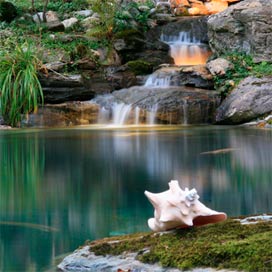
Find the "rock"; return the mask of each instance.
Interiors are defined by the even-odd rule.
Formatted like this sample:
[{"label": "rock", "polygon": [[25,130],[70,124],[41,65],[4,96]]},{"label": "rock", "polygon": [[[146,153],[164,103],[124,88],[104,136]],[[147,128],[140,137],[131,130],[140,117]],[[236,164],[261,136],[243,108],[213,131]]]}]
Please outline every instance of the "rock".
[{"label": "rock", "polygon": [[125,88],[129,88],[129,87],[137,85],[137,79],[134,73],[127,70],[121,71],[120,69],[116,69],[118,70],[113,72],[109,71],[108,72],[106,78],[110,85],[111,86],[111,90],[119,90]]},{"label": "rock", "polygon": [[223,12],[210,16],[208,20],[208,31],[209,41],[212,51],[217,55],[223,54],[232,51],[244,52],[253,56],[255,62],[267,61],[271,62],[272,49],[271,45],[272,37],[272,0],[245,0],[231,6]]},{"label": "rock", "polygon": [[93,11],[91,10],[80,10],[82,11],[77,11],[73,14],[76,16],[88,17],[92,15],[93,13]]},{"label": "rock", "polygon": [[74,17],[73,17],[69,19],[67,19],[62,21],[62,25],[63,24],[65,29],[71,28],[72,27],[76,24],[78,23],[78,19]]},{"label": "rock", "polygon": [[12,129],[12,127],[10,126],[4,125],[0,125],[0,130]]},{"label": "rock", "polygon": [[138,6],[138,9],[142,12],[146,12],[150,10],[150,8],[149,7],[145,5],[140,5],[142,6]]},{"label": "rock", "polygon": [[[60,21],[56,12],[52,11],[47,11],[45,14],[46,22],[49,23],[56,22],[60,22]],[[34,13],[33,18],[34,22],[37,23],[43,22],[43,12],[39,12],[35,14]]]},{"label": "rock", "polygon": [[64,25],[60,22],[58,21],[54,21],[52,22],[47,22],[46,25],[48,29],[48,30],[56,32],[63,32],[65,29]]},{"label": "rock", "polygon": [[148,115],[156,109],[154,118],[156,119],[158,123],[179,124],[193,124],[212,123],[215,119],[215,110],[219,103],[219,96],[217,92],[213,91],[209,91],[202,89],[183,87],[185,86],[177,87],[169,87],[165,88],[155,87],[151,87],[151,88],[135,86],[128,89],[123,89],[119,91],[115,91],[112,95],[118,100],[126,104],[131,104],[135,107],[138,107],[143,110],[141,119],[149,119]]},{"label": "rock", "polygon": [[121,60],[119,55],[115,49],[111,49],[104,47],[106,48],[100,48],[97,50],[99,54],[99,59],[102,64],[105,65],[111,66],[112,65],[118,66],[121,65]]},{"label": "rock", "polygon": [[207,67],[213,76],[214,75],[225,75],[227,71],[228,70],[233,68],[233,64],[229,61],[223,58],[217,58],[217,59],[210,61],[207,63]]},{"label": "rock", "polygon": [[214,1],[206,2],[204,4],[208,12],[208,14],[215,14],[223,11],[228,8],[228,3],[227,1],[213,0]]},{"label": "rock", "polygon": [[41,83],[44,95],[45,103],[61,103],[66,101],[83,100],[88,100],[94,97],[94,92],[82,83],[83,81],[80,76],[64,76],[56,74],[49,74],[46,76],[40,75],[39,79]]},{"label": "rock", "polygon": [[46,63],[45,65],[46,69],[51,70],[53,70],[57,72],[61,71],[67,64],[68,63],[64,63],[60,61],[54,61],[56,62]]},{"label": "rock", "polygon": [[[207,69],[205,65],[182,66],[180,68],[179,66],[163,65],[161,69],[156,70],[150,77],[153,77],[152,81],[162,82],[167,80],[170,86],[183,86],[201,88],[210,89],[214,89],[214,85],[213,78],[211,74]],[[154,84],[157,85],[159,84]]]},{"label": "rock", "polygon": [[112,67],[110,66],[104,69],[106,70],[98,71],[85,71],[81,74],[83,74],[83,81],[85,86],[97,95],[100,94],[106,94],[118,89],[127,88],[136,85],[137,81],[134,73],[130,72],[127,68],[123,66],[119,67],[114,66]]},{"label": "rock", "polygon": [[[260,271],[270,271],[271,266],[270,262],[271,254],[270,238],[271,232],[272,220],[272,215],[263,215],[240,219],[231,219],[224,223],[191,229],[153,233],[135,233],[131,235],[117,236],[98,240],[86,243],[71,254],[65,257],[58,267],[61,271],[95,271],[100,272],[104,271],[111,272],[131,271],[136,272],[179,272],[183,271],[200,272],[237,272],[236,267],[241,267],[245,270]],[[230,250],[232,251],[239,250],[240,254],[233,255],[229,256],[230,261],[226,262],[226,256]],[[168,262],[169,266],[159,266],[166,258]],[[211,258],[206,261],[208,247]],[[195,262],[196,256],[203,261]],[[256,260],[252,261],[252,250]],[[261,253],[264,246],[266,249],[262,255]],[[186,267],[190,263],[190,270]],[[253,242],[255,246],[252,248]],[[181,269],[173,268],[180,267]]]},{"label": "rock", "polygon": [[239,85],[233,90],[216,111],[216,122],[222,124],[238,124],[245,123],[272,112],[272,77],[266,77],[261,78],[248,77],[241,81]]},{"label": "rock", "polygon": [[[65,258],[57,267],[62,271],[80,271],[78,270],[91,271],[123,272],[127,271],[158,272],[180,272],[180,270],[171,268],[163,268],[156,264],[145,264],[137,260],[136,261],[137,253],[124,253],[120,256],[96,256],[94,253],[90,252],[90,246],[86,246],[81,249],[77,250],[73,253]],[[211,272],[210,270],[206,272]]]},{"label": "rock", "polygon": [[188,17],[182,17],[175,21],[162,26],[158,28],[160,32],[160,34],[163,33],[171,33],[172,36],[179,36],[180,31],[181,32],[190,32],[193,28],[193,35],[195,39],[202,42],[203,43],[208,43],[208,37],[207,32],[208,34],[207,22],[207,18],[209,17],[204,16],[196,17],[192,17],[186,16]]},{"label": "rock", "polygon": [[29,115],[27,120],[22,120],[22,126],[27,127],[62,127],[80,125],[84,125],[96,123],[98,111],[98,106],[94,104],[91,104],[87,102],[66,102],[66,103],[51,105],[46,105],[43,107],[39,108],[37,113]]},{"label": "rock", "polygon": [[146,33],[141,33],[135,30],[124,31],[118,34],[117,38],[114,44],[115,49],[117,50],[119,55],[121,59],[121,63],[124,64],[130,61],[141,59],[151,64],[155,67],[163,63],[173,63],[173,59],[168,54],[169,49],[168,45],[160,41],[160,33],[159,28],[156,27]]},{"label": "rock", "polygon": [[77,67],[78,69],[83,70],[94,70],[98,68],[96,63],[93,58],[87,57],[83,57],[85,58],[82,58],[74,62],[73,65]]},{"label": "rock", "polygon": [[213,78],[211,74],[208,70],[206,66],[207,65],[195,65],[197,66],[182,67],[180,73],[180,85],[183,85],[192,87],[210,89],[214,89],[214,85]]},{"label": "rock", "polygon": [[99,18],[98,18],[94,16],[90,17],[88,17],[84,19],[81,23],[82,25],[85,29],[86,30],[87,30],[92,27],[96,25],[99,21]]}]

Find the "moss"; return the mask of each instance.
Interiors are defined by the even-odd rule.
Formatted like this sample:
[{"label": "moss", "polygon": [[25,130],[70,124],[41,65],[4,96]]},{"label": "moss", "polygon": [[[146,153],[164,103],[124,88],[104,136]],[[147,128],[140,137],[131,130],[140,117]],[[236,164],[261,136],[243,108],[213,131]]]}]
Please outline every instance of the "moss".
[{"label": "moss", "polygon": [[153,65],[151,63],[141,60],[133,60],[135,61],[131,61],[127,62],[127,65],[132,72],[136,75],[144,75],[149,74],[153,72]]},{"label": "moss", "polygon": [[118,237],[109,238],[90,243],[90,250],[94,252],[98,255],[104,255],[109,254],[114,255],[118,255],[124,252],[138,252],[138,259],[143,262],[148,263],[153,263],[158,262],[165,267],[175,267],[181,269],[188,269],[196,267],[205,267],[224,268],[248,271],[272,271],[272,223],[270,222],[247,225],[242,225],[238,222],[234,220],[228,220],[222,223],[193,228],[177,230],[173,232],[167,232],[163,234],[155,233],[144,233]]},{"label": "moss", "polygon": [[126,30],[125,30],[118,32],[114,35],[115,39],[131,39],[133,37],[139,37],[137,36],[141,37],[143,36],[138,30],[134,29],[128,29]]}]

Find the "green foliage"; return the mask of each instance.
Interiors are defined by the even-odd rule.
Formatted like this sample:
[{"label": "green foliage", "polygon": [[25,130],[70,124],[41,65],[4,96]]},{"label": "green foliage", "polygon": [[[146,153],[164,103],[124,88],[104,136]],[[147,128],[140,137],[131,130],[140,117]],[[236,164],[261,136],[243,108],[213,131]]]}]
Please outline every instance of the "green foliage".
[{"label": "green foliage", "polygon": [[70,1],[50,0],[48,6],[48,10],[52,10],[57,12],[60,14],[68,13],[79,10],[88,8],[88,1],[86,0],[76,0]]},{"label": "green foliage", "polygon": [[253,67],[253,71],[256,76],[260,77],[266,75],[272,75],[272,64],[265,61],[262,62],[257,65],[254,65]]},{"label": "green foliage", "polygon": [[[160,235],[152,233],[140,233],[127,236],[104,239],[100,242],[90,243],[91,251],[98,255],[108,255],[106,254],[118,255],[124,252],[138,252],[138,259],[143,262],[148,263],[153,263],[158,262],[164,267],[170,267],[182,269],[190,269],[198,267],[212,267],[222,269],[222,268],[249,271],[272,271],[271,253],[272,255],[271,223],[261,223],[250,225],[242,225],[238,222],[234,220],[227,220],[226,222],[199,227],[178,230]],[[118,241],[118,243],[110,243],[111,240]]]},{"label": "green foliage", "polygon": [[256,76],[258,77],[268,75],[272,75],[272,64],[267,62],[254,63],[252,56],[242,53],[231,53],[221,56],[233,64],[233,68],[229,69],[224,75],[218,75],[214,77],[215,88],[219,90],[222,98],[225,98],[230,91],[243,79],[249,76]]},{"label": "green foliage", "polygon": [[88,34],[95,37],[100,38],[104,38],[108,40],[111,40],[113,36],[113,32],[115,20],[115,14],[117,10],[118,5],[116,0],[89,0],[91,7],[92,10],[99,15],[99,20],[95,21],[93,27],[89,28]]},{"label": "green foliage", "polygon": [[128,4],[120,6],[116,0],[109,0],[111,1],[103,0],[104,1],[96,0],[89,0],[91,5],[91,9],[99,15],[100,19],[93,23],[93,26],[89,29],[88,34],[91,36],[97,37],[101,39],[104,38],[110,41],[118,32],[126,30],[135,28],[139,28],[144,31],[148,29],[147,23],[149,18],[150,13],[149,10],[139,10],[139,7],[142,5],[152,8],[154,5],[151,0],[141,4],[133,1]]},{"label": "green foliage", "polygon": [[4,1],[3,1],[1,2],[0,3],[0,21],[4,21],[9,23],[13,20],[14,20],[18,13],[16,8],[12,3]]},{"label": "green foliage", "polygon": [[153,69],[153,65],[152,64],[147,62],[143,60],[136,60],[134,61],[129,61],[127,64],[130,70],[134,72],[135,75],[144,75],[152,73]]},{"label": "green foliage", "polygon": [[[150,10],[152,8],[154,7],[154,3],[152,1],[148,0],[146,2],[140,3],[132,1],[128,4],[124,6],[121,7],[120,12],[116,14],[115,18],[116,22],[116,32],[126,29],[127,29],[131,28],[131,24],[130,20],[132,19],[136,21],[137,22],[139,26],[138,27],[143,30],[145,31],[149,28],[148,27],[147,23],[150,15]],[[123,27],[118,27],[118,20],[121,20],[119,19],[123,19],[126,23],[127,28]],[[149,10],[140,10],[139,7],[142,6],[148,6]],[[122,18],[122,14],[130,14],[130,16],[124,17]]]},{"label": "green foliage", "polygon": [[39,102],[43,103],[43,92],[37,76],[37,72],[41,65],[39,60],[28,45],[18,46],[11,52],[5,52],[0,55],[0,111],[6,123],[17,127],[22,118],[22,114],[27,114],[37,110]]}]

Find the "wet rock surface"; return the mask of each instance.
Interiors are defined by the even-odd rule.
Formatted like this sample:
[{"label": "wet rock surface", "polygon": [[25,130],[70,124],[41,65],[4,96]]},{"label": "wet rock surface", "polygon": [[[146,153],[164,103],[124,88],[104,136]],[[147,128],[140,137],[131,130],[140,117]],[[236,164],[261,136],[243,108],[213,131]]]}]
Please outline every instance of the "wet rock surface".
[{"label": "wet rock surface", "polygon": [[214,120],[215,109],[219,103],[219,96],[217,92],[194,88],[184,87],[177,87],[173,86],[165,88],[153,87],[142,87],[137,86],[130,88],[117,91],[112,94],[117,101],[131,105],[135,108],[138,107],[146,112],[154,112],[156,123],[183,124],[212,123]]},{"label": "wet rock surface", "polygon": [[59,104],[52,105],[54,104],[48,104],[41,108],[39,108],[38,112],[34,114],[30,114],[27,119],[22,121],[22,126],[25,127],[66,127],[78,125],[87,125],[95,123],[97,119],[99,108],[97,105],[86,102],[68,102]]}]

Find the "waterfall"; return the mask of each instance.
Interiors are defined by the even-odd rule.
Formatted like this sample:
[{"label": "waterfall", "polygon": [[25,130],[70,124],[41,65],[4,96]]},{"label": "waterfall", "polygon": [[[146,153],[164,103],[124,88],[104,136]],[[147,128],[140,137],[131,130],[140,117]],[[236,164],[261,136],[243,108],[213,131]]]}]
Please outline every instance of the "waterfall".
[{"label": "waterfall", "polygon": [[183,109],[183,124],[186,125],[188,124],[188,104],[186,98],[185,100],[184,98],[182,107]]},{"label": "waterfall", "polygon": [[124,125],[126,122],[131,112],[132,107],[130,104],[118,103],[114,103],[113,107],[112,108],[113,118],[113,122],[111,122],[115,125]]},{"label": "waterfall", "polygon": [[139,125],[140,123],[140,109],[141,108],[137,107],[135,109],[135,120],[134,121],[135,125]]},{"label": "waterfall", "polygon": [[188,32],[180,32],[177,36],[161,34],[161,41],[167,43],[170,47],[170,52],[171,56],[174,60],[176,65],[192,65],[205,64],[207,59],[210,55],[210,51],[208,49],[206,44],[204,44],[190,33]]},{"label": "waterfall", "polygon": [[147,123],[151,125],[157,124],[156,123],[156,116],[158,109],[158,104],[154,104],[156,105],[153,105],[150,112],[148,112],[147,119]]},{"label": "waterfall", "polygon": [[144,86],[149,87],[157,87],[161,88],[170,86],[170,82],[171,78],[170,76],[161,76],[161,75],[157,73],[152,73],[147,79],[144,85]]},{"label": "waterfall", "polygon": [[[132,87],[114,92],[113,94],[101,95],[95,98],[90,102],[99,105],[99,113],[97,118],[97,122],[103,124],[112,124],[118,126],[128,124],[138,125],[145,123],[149,125],[153,125],[159,122],[175,123],[180,122],[187,125],[190,118],[191,111],[189,111],[190,103],[188,95],[182,100],[180,104],[176,101],[172,102],[170,98],[168,102],[168,97],[171,93],[186,92],[186,90],[181,87],[183,82],[181,82],[182,78],[180,74],[183,68],[177,65],[195,65],[205,63],[210,53],[207,46],[189,32],[184,31],[176,35],[161,35],[161,41],[170,45],[171,55],[175,61],[175,65],[161,65],[160,69],[148,76],[144,85]],[[175,107],[175,103],[179,105],[179,113],[182,115],[177,117],[175,111],[168,113],[164,110],[166,106]]]}]

